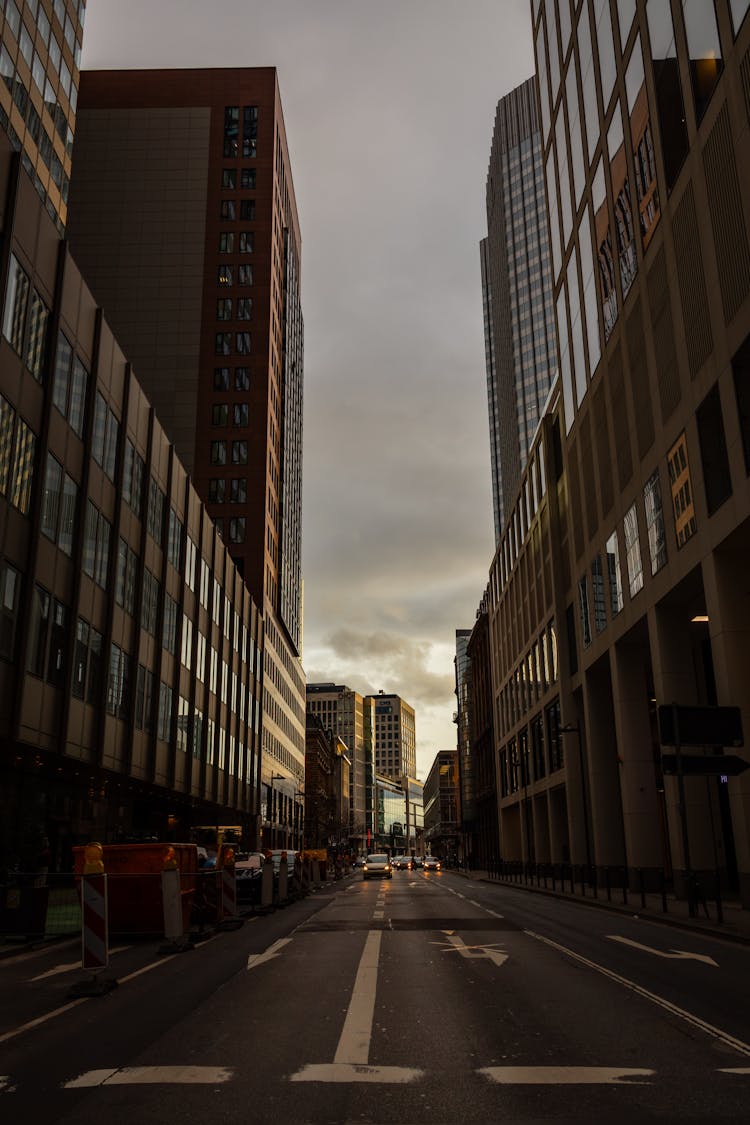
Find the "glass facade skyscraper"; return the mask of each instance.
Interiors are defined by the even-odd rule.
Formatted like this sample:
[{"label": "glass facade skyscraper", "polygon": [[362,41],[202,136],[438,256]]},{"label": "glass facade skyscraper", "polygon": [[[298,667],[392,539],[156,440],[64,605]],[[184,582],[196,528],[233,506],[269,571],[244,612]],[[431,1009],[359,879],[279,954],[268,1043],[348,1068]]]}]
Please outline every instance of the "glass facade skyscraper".
[{"label": "glass facade skyscraper", "polygon": [[498,102],[487,181],[487,237],[480,245],[484,310],[485,342],[495,530],[496,542],[500,539],[509,505],[513,502],[547,395],[556,372],[555,343],[549,247],[540,132],[534,79],[530,79]]}]

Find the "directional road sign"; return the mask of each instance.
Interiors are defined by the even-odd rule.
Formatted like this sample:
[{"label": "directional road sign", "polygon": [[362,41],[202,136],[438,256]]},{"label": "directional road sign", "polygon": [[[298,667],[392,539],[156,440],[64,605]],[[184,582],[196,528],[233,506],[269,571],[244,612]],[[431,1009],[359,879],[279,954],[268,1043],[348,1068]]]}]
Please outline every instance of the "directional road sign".
[{"label": "directional road sign", "polygon": [[[715,775],[736,776],[750,768],[750,763],[736,755],[720,755],[716,754],[702,755],[686,754],[680,754],[683,774],[687,776],[700,775]],[[662,754],[662,769],[664,774],[674,774],[678,773],[677,760],[677,753]]]}]

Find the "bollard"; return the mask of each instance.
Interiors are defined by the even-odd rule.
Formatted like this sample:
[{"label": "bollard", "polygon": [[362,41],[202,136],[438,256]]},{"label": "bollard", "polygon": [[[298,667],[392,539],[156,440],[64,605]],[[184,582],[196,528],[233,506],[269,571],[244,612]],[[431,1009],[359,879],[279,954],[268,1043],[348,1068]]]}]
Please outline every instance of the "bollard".
[{"label": "bollard", "polygon": [[181,877],[174,849],[169,846],[164,853],[163,866],[161,874],[162,900],[165,942],[157,949],[160,954],[170,954],[187,951],[193,947],[184,934],[182,911]]},{"label": "bollard", "polygon": [[90,977],[74,983],[68,993],[69,997],[80,997],[105,995],[117,986],[118,980],[101,975],[107,967],[109,958],[108,941],[108,920],[107,877],[104,871],[102,846],[98,843],[90,843],[85,850],[84,872],[81,879],[82,919],[82,969],[91,971]]},{"label": "bollard", "polygon": [[264,862],[261,880],[261,907],[264,909],[270,909],[273,903],[273,864],[270,852],[268,852]]},{"label": "bollard", "polygon": [[279,904],[286,904],[288,897],[288,872],[287,851],[282,851],[280,859],[279,872],[278,897]]},{"label": "bollard", "polygon": [[236,881],[235,856],[233,848],[227,848],[223,856],[223,862],[220,874],[220,915],[219,928],[223,930],[240,928],[243,924],[243,920],[239,918],[238,913]]}]

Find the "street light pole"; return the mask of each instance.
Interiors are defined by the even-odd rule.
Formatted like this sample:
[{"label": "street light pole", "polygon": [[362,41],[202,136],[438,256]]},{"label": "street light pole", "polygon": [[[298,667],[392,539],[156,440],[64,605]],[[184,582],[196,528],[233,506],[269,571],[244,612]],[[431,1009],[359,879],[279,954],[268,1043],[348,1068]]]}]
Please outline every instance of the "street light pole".
[{"label": "street light pole", "polygon": [[582,800],[583,804],[583,814],[587,868],[591,871],[591,850],[588,817],[587,795],[582,746],[581,732],[580,725],[576,723],[560,727],[558,733],[562,735],[571,733],[575,733],[577,737]]}]

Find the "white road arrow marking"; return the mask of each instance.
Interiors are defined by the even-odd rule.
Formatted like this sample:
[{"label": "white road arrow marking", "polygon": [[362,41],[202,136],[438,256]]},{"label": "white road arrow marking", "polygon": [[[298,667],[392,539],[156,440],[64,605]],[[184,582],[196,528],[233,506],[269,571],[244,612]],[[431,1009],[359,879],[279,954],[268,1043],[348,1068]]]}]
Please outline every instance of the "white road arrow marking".
[{"label": "white road arrow marking", "polygon": [[489,945],[479,945],[469,946],[465,945],[461,938],[456,935],[451,931],[442,931],[448,939],[448,944],[436,942],[430,944],[443,945],[443,952],[458,951],[465,959],[489,959],[498,967],[502,966],[508,959],[509,955],[498,950],[496,942]]},{"label": "white road arrow marking", "polygon": [[625,937],[617,935],[606,935],[609,939],[620,943],[663,958],[681,960],[695,960],[715,967],[719,967],[717,962],[711,956],[677,950],[665,951],[647,946]]},{"label": "white road arrow marking", "polygon": [[276,957],[282,948],[291,941],[291,938],[280,939],[273,943],[265,952],[248,956],[247,969],[253,968],[270,960]]}]

